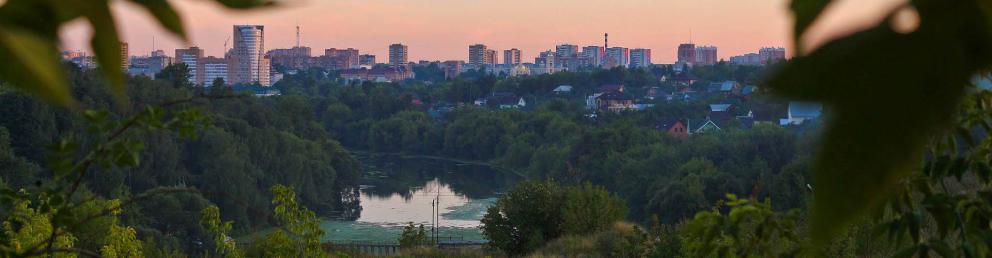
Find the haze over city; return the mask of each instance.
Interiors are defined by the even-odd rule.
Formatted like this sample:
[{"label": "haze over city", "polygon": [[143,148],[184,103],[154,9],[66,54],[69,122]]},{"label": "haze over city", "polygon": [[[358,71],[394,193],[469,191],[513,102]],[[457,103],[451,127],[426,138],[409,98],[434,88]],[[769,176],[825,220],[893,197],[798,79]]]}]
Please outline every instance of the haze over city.
[{"label": "haze over city", "polygon": [[[231,36],[232,24],[257,24],[266,26],[265,48],[270,49],[295,46],[295,25],[302,28],[302,44],[318,51],[327,48],[353,48],[382,57],[388,56],[388,44],[401,43],[409,46],[409,60],[467,60],[467,45],[481,43],[497,50],[517,48],[522,50],[522,60],[532,60],[541,51],[552,49],[558,44],[603,45],[603,33],[610,33],[610,45],[654,49],[652,59],[653,63],[670,63],[676,61],[676,45],[692,40],[695,44],[719,46],[719,59],[755,51],[759,48],[772,46],[791,47],[789,28],[791,22],[786,0],[755,1],[652,1],[646,0],[611,3],[592,1],[475,1],[441,0],[437,1],[346,0],[342,1],[283,1],[281,6],[257,11],[229,11],[207,1],[172,1],[183,17],[190,41],[185,43],[165,31],[149,17],[145,11],[130,3],[119,1],[113,4],[123,41],[128,42],[134,55],[145,55],[151,52],[154,36],[156,49],[170,50],[191,46],[203,48],[207,55],[222,55],[225,40]],[[842,27],[848,30],[881,19],[881,11],[904,1],[892,0],[861,2],[847,0],[828,10],[822,26],[814,27],[812,40],[817,42],[842,32],[832,28]],[[63,48],[67,50],[86,50],[90,32],[82,20],[63,28]]]}]

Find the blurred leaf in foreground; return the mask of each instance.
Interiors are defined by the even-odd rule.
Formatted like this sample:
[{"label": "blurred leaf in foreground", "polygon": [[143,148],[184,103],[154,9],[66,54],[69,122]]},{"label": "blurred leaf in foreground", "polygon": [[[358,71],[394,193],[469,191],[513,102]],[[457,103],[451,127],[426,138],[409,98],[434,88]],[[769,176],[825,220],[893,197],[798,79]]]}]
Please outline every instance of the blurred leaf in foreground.
[{"label": "blurred leaf in foreground", "polygon": [[804,57],[795,58],[769,81],[770,86],[786,97],[823,102],[830,112],[814,169],[814,198],[812,207],[811,230],[815,244],[825,244],[846,226],[870,209],[876,208],[887,196],[897,180],[918,167],[925,146],[931,138],[948,130],[970,77],[977,71],[988,66],[992,42],[988,26],[988,16],[979,9],[975,1],[922,0],[910,3],[919,11],[920,23],[915,31],[904,34],[893,31],[887,21],[875,27],[831,42]]}]

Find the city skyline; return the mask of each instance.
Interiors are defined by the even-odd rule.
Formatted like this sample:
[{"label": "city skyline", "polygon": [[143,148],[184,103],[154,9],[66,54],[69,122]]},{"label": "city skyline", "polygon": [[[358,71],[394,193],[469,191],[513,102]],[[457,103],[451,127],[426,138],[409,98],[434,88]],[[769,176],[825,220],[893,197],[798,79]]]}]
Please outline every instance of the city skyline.
[{"label": "city skyline", "polygon": [[[677,44],[689,42],[720,47],[719,60],[748,53],[763,47],[792,47],[789,38],[789,17],[784,0],[753,2],[723,2],[711,0],[694,1],[690,3],[674,2],[634,1],[617,3],[615,7],[644,7],[640,8],[594,8],[571,2],[569,9],[556,13],[540,12],[540,7],[555,6],[560,0],[537,3],[513,0],[497,2],[463,3],[447,0],[431,5],[383,0],[361,1],[345,0],[329,2],[287,2],[282,6],[265,10],[245,12],[225,11],[210,3],[195,1],[172,1],[185,19],[190,41],[187,45],[167,33],[151,20],[146,12],[129,3],[115,1],[113,11],[117,13],[122,40],[129,43],[131,55],[146,55],[152,51],[153,37],[156,49],[170,50],[195,46],[204,49],[207,56],[223,56],[223,46],[230,36],[230,26],[240,24],[255,24],[266,26],[266,49],[289,48],[296,45],[296,25],[302,26],[302,45],[310,47],[317,52],[329,48],[358,48],[365,54],[387,57],[389,44],[400,43],[409,46],[409,61],[427,60],[436,61],[469,59],[464,48],[473,44],[484,44],[497,51],[516,48],[521,50],[523,62],[531,62],[541,51],[552,50],[559,44],[574,44],[580,46],[602,46],[602,33],[610,33],[610,46],[653,49],[652,58],[653,63],[671,63],[675,61]],[[899,1],[886,0],[873,3],[853,6],[841,2],[837,10],[828,10],[825,22],[829,24],[863,24],[877,21],[876,12]],[[90,32],[81,25],[68,25],[61,33],[68,38],[63,43],[64,50],[85,50]],[[464,18],[476,9],[501,8],[505,5],[519,7],[516,13],[503,14],[501,19],[490,19],[491,13],[478,13],[479,18]],[[826,38],[841,32],[820,29],[815,26],[812,30]],[[610,18],[589,18],[601,16]]]}]

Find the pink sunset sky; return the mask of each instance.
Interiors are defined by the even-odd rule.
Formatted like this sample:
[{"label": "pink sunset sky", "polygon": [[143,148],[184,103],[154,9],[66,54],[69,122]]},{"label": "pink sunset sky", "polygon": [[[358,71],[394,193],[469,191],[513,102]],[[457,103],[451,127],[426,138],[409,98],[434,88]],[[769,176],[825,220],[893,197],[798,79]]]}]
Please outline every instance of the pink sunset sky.
[{"label": "pink sunset sky", "polygon": [[[554,48],[555,44],[602,45],[604,32],[610,33],[610,46],[651,49],[654,63],[672,63],[675,59],[677,45],[690,40],[699,45],[714,45],[719,47],[719,58],[724,59],[770,46],[791,48],[791,16],[787,9],[788,0],[630,0],[604,1],[582,0],[283,0],[277,7],[248,11],[229,11],[210,1],[171,0],[183,18],[190,42],[184,42],[162,29],[146,11],[128,2],[114,0],[113,7],[123,40],[129,43],[131,55],[147,55],[152,49],[152,38],[155,37],[155,48],[164,50],[171,56],[176,48],[198,46],[205,49],[207,55],[220,56],[223,52],[224,41],[231,36],[233,24],[256,24],[265,26],[265,49],[292,47],[295,43],[295,25],[302,26],[302,44],[311,47],[314,55],[321,55],[325,48],[358,48],[362,53],[376,54],[378,62],[386,62],[389,43],[408,44],[410,60],[466,60],[469,44],[481,43],[497,50],[516,48],[523,50],[524,62],[531,62],[538,52]],[[828,10],[824,21],[815,25],[809,42],[814,44],[832,36],[879,21],[885,12],[905,0],[885,0],[871,1],[841,0]],[[62,28],[63,48],[67,50],[86,50],[90,31],[85,21],[77,21]]]}]

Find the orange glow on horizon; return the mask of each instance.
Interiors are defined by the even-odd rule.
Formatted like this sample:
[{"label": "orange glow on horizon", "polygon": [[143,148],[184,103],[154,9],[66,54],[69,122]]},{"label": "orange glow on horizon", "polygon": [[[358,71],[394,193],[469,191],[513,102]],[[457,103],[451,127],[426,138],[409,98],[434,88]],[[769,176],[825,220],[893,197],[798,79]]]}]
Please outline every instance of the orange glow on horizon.
[{"label": "orange glow on horizon", "polygon": [[[129,43],[132,55],[147,55],[152,49],[152,37],[155,36],[155,48],[164,50],[171,56],[176,48],[199,46],[212,56],[222,56],[224,41],[231,36],[233,24],[257,24],[266,26],[265,49],[288,48],[296,45],[295,25],[302,26],[302,45],[311,47],[314,55],[321,55],[326,48],[357,48],[363,53],[376,54],[378,62],[385,62],[388,57],[388,44],[401,43],[409,46],[410,60],[466,60],[469,44],[481,43],[498,50],[517,48],[522,50],[524,62],[532,62],[538,52],[555,48],[556,44],[568,43],[583,46],[603,44],[603,32],[610,33],[610,46],[652,49],[653,63],[670,63],[674,61],[677,45],[689,41],[691,31],[692,41],[698,45],[716,45],[720,60],[771,46],[786,47],[791,54],[791,19],[786,0],[665,0],[594,1],[578,0],[337,0],[284,1],[282,6],[254,11],[229,11],[207,1],[173,1],[184,20],[190,43],[183,42],[165,31],[151,19],[147,12],[131,3],[115,0],[114,9],[123,40]],[[858,24],[877,21],[877,13],[902,0],[888,0],[866,3],[850,0],[843,0],[826,19],[831,28],[838,24],[848,28]],[[62,30],[64,49],[85,49],[90,31],[79,21]],[[837,31],[814,27],[820,36],[811,38],[822,40]]]}]

